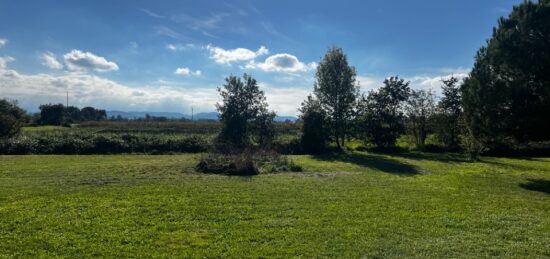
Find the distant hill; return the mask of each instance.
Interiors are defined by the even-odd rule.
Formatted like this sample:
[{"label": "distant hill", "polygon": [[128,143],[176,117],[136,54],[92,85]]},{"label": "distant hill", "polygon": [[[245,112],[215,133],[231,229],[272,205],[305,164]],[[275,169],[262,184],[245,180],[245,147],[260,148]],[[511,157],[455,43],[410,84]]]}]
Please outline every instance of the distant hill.
[{"label": "distant hill", "polygon": [[[158,117],[165,117],[171,119],[179,119],[183,118],[187,119],[191,119],[191,115],[187,114],[180,113],[174,112],[141,112],[131,111],[127,112],[123,111],[107,111],[108,118],[113,116],[115,117],[120,116],[126,119],[132,119],[145,118],[147,113],[151,116]],[[194,120],[218,120],[218,112],[204,112],[202,113],[198,113],[193,116]],[[274,121],[280,121],[280,122],[288,120],[292,121],[296,121],[297,118],[293,116],[276,116]]]},{"label": "distant hill", "polygon": [[293,116],[276,116],[274,119],[274,120],[279,122],[283,122],[288,120],[294,122],[298,119],[297,118]]}]

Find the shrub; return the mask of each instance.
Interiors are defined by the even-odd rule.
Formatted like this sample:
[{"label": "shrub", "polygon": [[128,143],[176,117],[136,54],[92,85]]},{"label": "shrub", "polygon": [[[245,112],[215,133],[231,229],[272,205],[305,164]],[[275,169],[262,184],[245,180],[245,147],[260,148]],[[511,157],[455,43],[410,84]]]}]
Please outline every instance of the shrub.
[{"label": "shrub", "polygon": [[127,153],[151,153],[162,154],[178,152],[202,152],[206,151],[209,145],[205,137],[194,136],[188,137],[182,136],[158,134],[160,135],[142,134],[89,133],[61,132],[49,133],[39,132],[41,133],[28,133],[0,141],[0,154],[104,154]]},{"label": "shrub", "polygon": [[218,174],[235,175],[255,175],[259,173],[258,169],[250,154],[246,153],[243,153],[235,155],[225,155],[217,153],[209,153],[201,158],[197,166],[196,165],[196,170],[201,172],[208,173]]},{"label": "shrub", "polygon": [[291,171],[296,172],[301,172],[303,169],[285,156],[282,156],[273,152],[252,152],[250,149],[245,152],[234,154],[209,153],[201,158],[196,167],[196,171],[207,173],[231,175],[256,175],[262,173],[271,173]]},{"label": "shrub", "polygon": [[18,107],[16,101],[9,101],[4,99],[0,99],[0,138],[9,138],[18,134],[23,124],[26,119],[25,111]]}]

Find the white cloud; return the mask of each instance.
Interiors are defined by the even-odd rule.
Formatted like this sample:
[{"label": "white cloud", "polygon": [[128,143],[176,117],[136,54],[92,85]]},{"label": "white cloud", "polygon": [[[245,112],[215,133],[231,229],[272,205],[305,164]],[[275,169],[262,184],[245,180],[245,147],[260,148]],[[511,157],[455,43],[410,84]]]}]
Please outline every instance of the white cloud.
[{"label": "white cloud", "polygon": [[381,79],[377,77],[361,76],[357,76],[356,79],[360,87],[363,91],[367,92],[371,90],[379,88],[382,85],[383,79]]},{"label": "white cloud", "polygon": [[469,75],[466,73],[451,73],[451,74],[439,76],[416,76],[410,79],[410,86],[415,89],[432,90],[437,94],[441,94],[441,88],[443,84],[442,81],[450,79],[452,77],[458,78],[460,82]]},{"label": "white cloud", "polygon": [[63,65],[59,62],[54,54],[50,52],[47,52],[42,54],[41,59],[43,60],[42,64],[52,69],[56,69],[58,70],[63,68]]},{"label": "white cloud", "polygon": [[13,59],[0,58],[0,91],[3,97],[17,99],[24,108],[30,111],[37,111],[39,105],[45,103],[53,103],[64,102],[66,93],[68,90],[70,104],[81,107],[90,105],[110,110],[141,111],[164,111],[187,112],[192,105],[198,110],[205,111],[213,111],[218,98],[215,86],[184,88],[180,85],[172,86],[162,84],[139,86],[135,87],[122,84],[99,76],[82,73],[76,73],[70,72],[59,75],[39,74],[19,74],[13,70],[8,70],[3,64]]},{"label": "white cloud", "polygon": [[15,59],[9,56],[4,56],[6,57],[0,57],[0,69],[5,69],[7,68],[7,64],[10,62],[14,61]]},{"label": "white cloud", "polygon": [[223,64],[228,64],[232,62],[243,61],[247,61],[252,60],[259,56],[265,55],[269,53],[269,51],[266,47],[262,46],[255,52],[249,49],[243,48],[239,48],[227,50],[219,47],[215,47],[211,45],[207,45],[206,49],[209,50],[211,59],[215,60],[216,63]]},{"label": "white cloud", "polygon": [[[419,76],[405,77],[401,76],[399,77],[411,82],[410,83],[410,88],[418,90],[432,90],[438,95],[441,93],[442,81],[454,77],[458,78],[460,82],[468,76],[469,69],[460,68],[456,69],[439,69],[443,73],[442,75],[426,76]],[[368,91],[377,89],[383,86],[384,77],[370,76],[357,76],[357,80],[363,92],[368,92]]]},{"label": "white cloud", "polygon": [[257,63],[254,61],[250,61],[245,68],[258,69],[268,72],[282,72],[289,73],[304,72],[316,68],[317,64],[314,62],[307,64],[300,62],[297,57],[289,54],[284,53],[282,54],[276,54],[269,57],[262,63]]},{"label": "white cloud", "polygon": [[296,116],[298,113],[298,109],[303,101],[312,92],[313,88],[312,86],[306,87],[275,87],[268,85],[264,84],[260,84],[260,89],[265,92],[266,99],[269,105],[269,109],[275,110],[277,114],[283,116]]},{"label": "white cloud", "polygon": [[[82,73],[67,72],[60,75],[38,74],[18,74],[13,70],[7,70],[5,66],[0,68],[0,91],[4,97],[18,100],[21,106],[30,111],[37,111],[40,104],[65,102],[65,95],[68,90],[70,104],[81,107],[92,106],[110,110],[135,111],[158,111],[189,112],[191,106],[195,107],[195,111],[208,112],[215,110],[215,103],[219,101],[216,85],[196,87],[184,87],[180,84],[176,85],[166,82],[157,82],[152,85],[136,86],[129,86],[99,76]],[[271,109],[275,110],[280,115],[296,115],[299,105],[311,90],[311,87],[277,87],[261,84],[260,88],[264,90]],[[1,62],[9,59],[0,57]]]},{"label": "white cloud", "polygon": [[103,57],[98,56],[89,52],[84,52],[80,50],[73,50],[70,52],[65,54],[64,57],[65,62],[68,68],[73,71],[93,70],[101,72],[111,71],[115,71],[119,69],[118,65],[115,63],[107,60]]},{"label": "white cloud", "polygon": [[0,48],[7,44],[8,40],[3,38],[0,38]]},{"label": "white cloud", "polygon": [[180,44],[167,44],[166,47],[167,49],[175,52],[178,51],[184,51],[194,49],[197,47],[195,45],[191,43],[188,43],[184,45]]},{"label": "white cloud", "polygon": [[181,67],[183,68],[177,68],[174,74],[181,75],[193,75],[198,76],[202,75],[202,72],[199,70],[193,71],[186,67]]}]

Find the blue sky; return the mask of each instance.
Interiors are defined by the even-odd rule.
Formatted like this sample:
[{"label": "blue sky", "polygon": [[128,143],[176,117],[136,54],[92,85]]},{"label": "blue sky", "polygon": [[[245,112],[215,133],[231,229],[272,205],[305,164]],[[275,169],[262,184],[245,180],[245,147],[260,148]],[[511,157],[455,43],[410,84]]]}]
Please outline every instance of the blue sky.
[{"label": "blue sky", "polygon": [[81,106],[90,105],[111,110],[138,111],[165,111],[189,113],[191,106],[200,111],[213,111],[217,99],[216,89],[227,75],[252,74],[264,89],[271,107],[281,115],[296,115],[299,104],[313,88],[315,66],[330,46],[342,47],[347,54],[350,63],[357,68],[359,82],[363,91],[379,87],[384,77],[399,75],[410,81],[413,87],[438,91],[441,79],[450,75],[464,76],[472,65],[475,52],[489,37],[499,17],[508,14],[513,6],[522,0],[491,0],[355,1],[25,1],[0,0],[0,98],[17,99],[26,110],[37,111],[39,103],[64,102],[68,90],[71,104]]}]

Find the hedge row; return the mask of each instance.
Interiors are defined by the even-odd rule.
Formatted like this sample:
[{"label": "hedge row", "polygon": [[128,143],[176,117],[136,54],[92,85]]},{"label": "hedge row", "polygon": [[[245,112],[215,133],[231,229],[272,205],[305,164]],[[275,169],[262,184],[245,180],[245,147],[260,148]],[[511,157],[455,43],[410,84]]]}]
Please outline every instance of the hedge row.
[{"label": "hedge row", "polygon": [[180,136],[141,134],[74,134],[68,133],[66,134],[36,134],[22,135],[6,140],[0,140],[0,154],[105,154],[128,153],[145,153],[154,154],[188,152],[205,152],[208,148],[208,142],[205,138],[198,136]]}]

